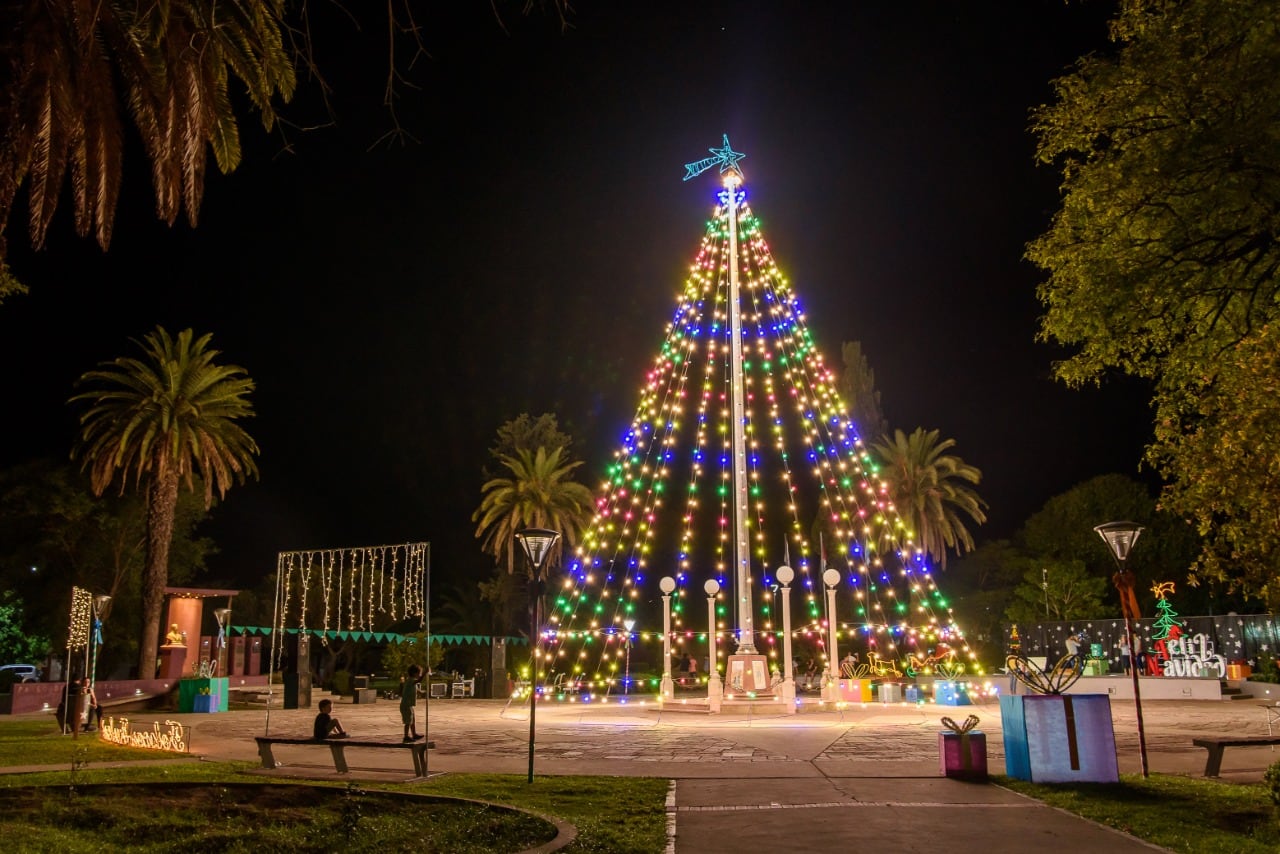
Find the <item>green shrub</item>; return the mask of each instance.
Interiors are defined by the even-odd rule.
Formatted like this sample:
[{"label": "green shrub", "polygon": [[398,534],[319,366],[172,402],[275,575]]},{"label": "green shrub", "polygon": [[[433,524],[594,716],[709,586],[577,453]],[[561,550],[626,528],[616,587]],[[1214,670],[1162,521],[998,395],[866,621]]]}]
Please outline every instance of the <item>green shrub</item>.
[{"label": "green shrub", "polygon": [[1278,807],[1280,807],[1280,760],[1268,767],[1264,777],[1265,782],[1268,788],[1271,800]]},{"label": "green shrub", "polygon": [[1271,683],[1280,683],[1280,672],[1275,655],[1263,653],[1258,655],[1255,669],[1250,677],[1251,681],[1255,681]]},{"label": "green shrub", "polygon": [[338,670],[332,675],[330,686],[331,690],[339,694],[345,695],[351,693],[351,675],[349,671],[345,670]]}]

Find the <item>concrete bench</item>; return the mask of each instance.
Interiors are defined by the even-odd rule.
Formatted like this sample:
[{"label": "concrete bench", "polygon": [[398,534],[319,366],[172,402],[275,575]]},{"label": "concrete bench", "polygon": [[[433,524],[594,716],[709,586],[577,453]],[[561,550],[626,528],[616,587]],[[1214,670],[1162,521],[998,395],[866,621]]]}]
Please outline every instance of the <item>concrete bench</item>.
[{"label": "concrete bench", "polygon": [[404,749],[409,751],[412,757],[416,776],[426,776],[426,751],[435,747],[433,741],[420,740],[411,742],[389,741],[356,740],[345,738],[319,740],[311,738],[259,736],[255,737],[263,767],[272,769],[278,767],[272,752],[272,745],[323,745],[329,748],[337,771],[346,774],[349,770],[345,757],[345,751],[349,749]]},{"label": "concrete bench", "polygon": [[1215,777],[1219,776],[1221,762],[1224,750],[1228,747],[1272,746],[1280,744],[1280,736],[1244,736],[1238,737],[1225,736],[1221,737],[1201,737],[1193,739],[1193,744],[1198,747],[1207,748],[1208,754],[1204,773],[1205,777]]}]

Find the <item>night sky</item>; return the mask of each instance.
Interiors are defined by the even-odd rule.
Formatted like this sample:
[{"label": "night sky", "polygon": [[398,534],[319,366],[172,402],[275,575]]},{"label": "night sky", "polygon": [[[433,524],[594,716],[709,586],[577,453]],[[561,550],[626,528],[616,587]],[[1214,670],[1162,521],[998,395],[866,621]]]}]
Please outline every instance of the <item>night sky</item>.
[{"label": "night sky", "polygon": [[1011,2],[577,4],[566,32],[551,13],[509,14],[500,28],[485,3],[433,5],[419,17],[427,47],[400,92],[396,115],[413,140],[378,144],[392,123],[381,102],[387,63],[385,31],[372,12],[360,31],[330,8],[317,23],[317,61],[331,83],[335,126],[321,127],[315,85],[303,81],[283,136],[242,120],[246,160],[232,176],[211,173],[197,229],[155,220],[145,163],[132,157],[110,252],[74,236],[65,204],[44,251],[29,251],[22,218],[10,222],[11,265],[32,292],[0,305],[6,417],[0,464],[67,455],[76,427],[68,399],[75,378],[101,361],[127,354],[156,324],[211,333],[224,362],[243,365],[256,382],[256,418],[246,425],[262,447],[261,480],[232,490],[208,529],[223,551],[210,562],[217,582],[250,585],[286,550],[431,541],[433,572],[445,581],[488,572],[470,522],[497,427],[521,413],[551,412],[577,441],[583,481],[594,487],[626,426],[712,209],[718,184],[712,175],[683,183],[684,168],[727,135],[744,159],[747,194],[828,362],[839,367],[841,342],[862,341],[892,427],[938,429],[958,442],[955,452],[981,469],[990,518],[977,540],[1008,536],[1050,497],[1091,476],[1116,471],[1135,475],[1149,426],[1143,390],[1129,383],[1075,392],[1049,379],[1055,350],[1035,341],[1038,273],[1020,257],[1056,207],[1058,175],[1034,164],[1028,110],[1050,98],[1049,81],[1083,53],[1103,49],[1111,3]]}]

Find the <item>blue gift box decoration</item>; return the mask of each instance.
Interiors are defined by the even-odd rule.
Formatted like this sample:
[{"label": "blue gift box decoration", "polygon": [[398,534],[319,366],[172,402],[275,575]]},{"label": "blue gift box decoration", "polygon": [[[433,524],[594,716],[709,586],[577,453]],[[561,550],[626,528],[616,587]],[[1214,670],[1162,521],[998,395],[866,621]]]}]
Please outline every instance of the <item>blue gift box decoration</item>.
[{"label": "blue gift box decoration", "polygon": [[1014,778],[1037,783],[1070,782],[1118,783],[1118,768],[1109,696],[1104,694],[1046,694],[1042,695],[1001,695],[1000,700],[1007,774]]},{"label": "blue gift box decoration", "polygon": [[935,702],[940,705],[952,706],[971,705],[971,701],[968,695],[967,687],[965,683],[948,680],[935,681]]},{"label": "blue gift box decoration", "polygon": [[1105,694],[1066,694],[1067,689],[1081,677],[1081,668],[1074,666],[1074,657],[1066,656],[1048,671],[1018,654],[1007,656],[1008,671],[1020,682],[1036,694],[1000,696],[1007,775],[1018,779],[1040,783],[1065,782],[1118,782],[1118,768],[1109,696]]},{"label": "blue gift box decoration", "polygon": [[918,685],[912,684],[906,686],[904,692],[905,701],[915,703],[920,702],[922,695],[921,689]]}]

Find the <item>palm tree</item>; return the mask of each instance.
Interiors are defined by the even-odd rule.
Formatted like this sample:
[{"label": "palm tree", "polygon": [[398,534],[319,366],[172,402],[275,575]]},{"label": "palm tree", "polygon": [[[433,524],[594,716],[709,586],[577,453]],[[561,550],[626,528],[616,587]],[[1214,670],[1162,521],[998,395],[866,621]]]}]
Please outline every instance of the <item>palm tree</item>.
[{"label": "palm tree", "polygon": [[160,326],[139,342],[144,358],[118,358],[82,375],[76,384],[93,387],[72,397],[71,402],[86,401],[90,406],[80,417],[81,433],[72,454],[89,473],[91,489],[99,497],[117,479],[123,494],[130,485],[146,488],[147,532],[142,590],[143,627],[139,651],[139,677],[145,678],[154,672],[179,486],[193,490],[197,473],[203,482],[206,509],[212,505],[215,487],[221,498],[234,481],[242,483],[247,475],[257,476],[258,445],[236,422],[254,415],[248,396],[255,386],[242,367],[214,364],[219,352],[208,348],[211,334],[196,338],[189,328],[174,338]]},{"label": "palm tree", "polygon": [[533,451],[518,448],[514,456],[501,455],[498,460],[511,472],[511,476],[492,478],[482,486],[483,497],[481,505],[471,516],[477,522],[476,537],[482,540],[484,551],[493,555],[499,565],[505,562],[508,573],[513,573],[515,557],[514,534],[525,527],[549,528],[561,532],[561,538],[548,558],[548,566],[558,559],[564,548],[573,548],[593,517],[593,495],[587,487],[570,479],[581,461],[568,461],[565,448],[550,450],[540,447]]},{"label": "palm tree", "polygon": [[878,458],[898,512],[913,528],[917,545],[946,568],[948,547],[960,553],[973,550],[974,542],[962,519],[963,514],[979,524],[986,522],[986,504],[977,493],[964,484],[978,484],[981,479],[981,471],[956,456],[944,453],[956,445],[954,440],[939,441],[939,431],[917,428],[909,437],[900,430],[895,430],[891,441],[887,435],[871,445],[870,451]]},{"label": "palm tree", "polygon": [[292,52],[286,45],[285,0],[171,0],[164,2],[46,0],[36,3],[7,4],[0,14],[0,61],[14,73],[0,100],[0,292],[21,288],[5,272],[3,233],[20,187],[27,183],[31,244],[41,248],[69,172],[77,234],[94,236],[105,250],[109,244],[122,177],[126,109],[140,137],[150,163],[158,216],[171,225],[182,208],[194,226],[200,208],[208,149],[224,174],[236,168],[241,157],[238,129],[228,85],[234,79],[240,83],[268,130],[275,124],[274,98],[291,99],[296,81]]}]

